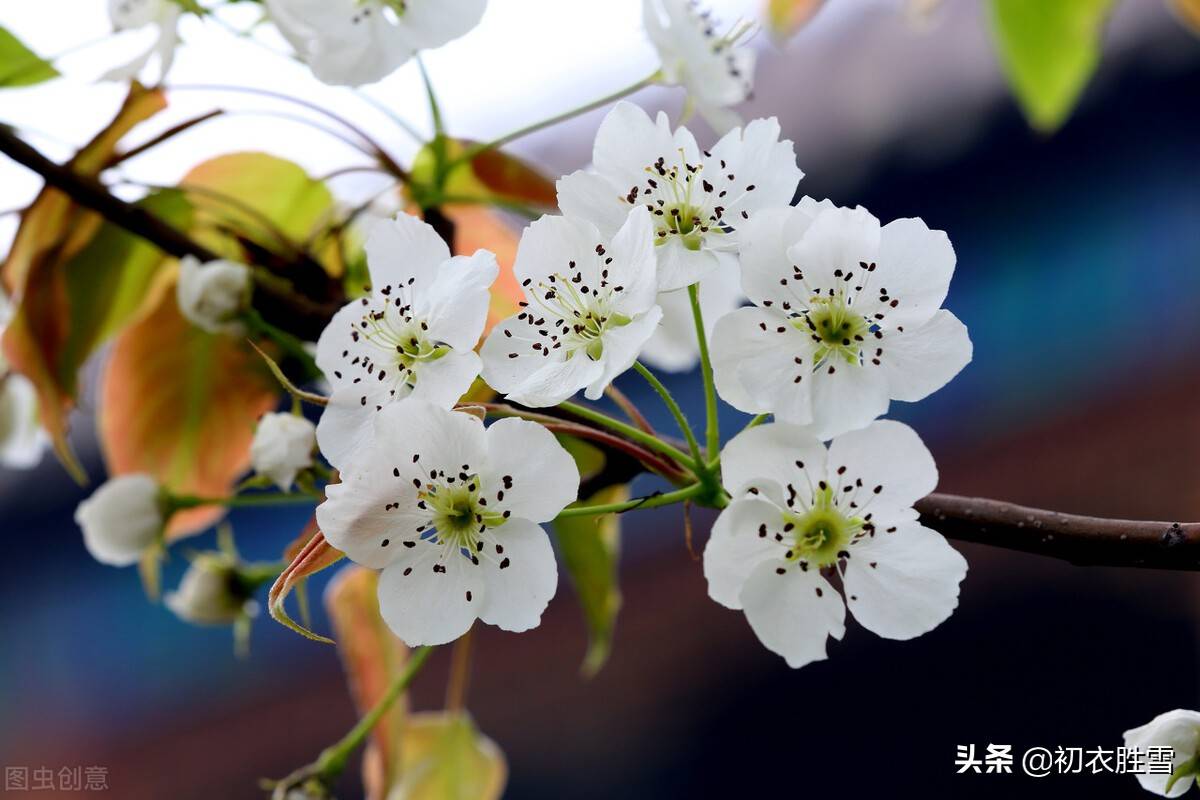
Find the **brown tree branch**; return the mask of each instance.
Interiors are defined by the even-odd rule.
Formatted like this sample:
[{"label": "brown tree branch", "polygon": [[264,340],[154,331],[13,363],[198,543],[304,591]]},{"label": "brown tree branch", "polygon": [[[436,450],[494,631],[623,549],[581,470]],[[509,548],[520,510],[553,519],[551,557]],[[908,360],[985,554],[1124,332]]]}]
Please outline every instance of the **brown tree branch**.
[{"label": "brown tree branch", "polygon": [[1002,501],[935,493],[916,503],[922,523],[950,538],[1061,559],[1080,566],[1134,567],[1185,570],[1200,570],[1200,523],[1141,521],[1100,518],[1026,507]]},{"label": "brown tree branch", "polygon": [[[67,165],[59,164],[49,159],[19,137],[11,127],[0,125],[0,152],[41,176],[47,185],[63,192],[80,205],[97,213],[109,222],[151,243],[170,256],[181,258],[191,255],[202,261],[218,260],[219,255],[144,209],[114,196],[99,180],[77,173]],[[250,247],[251,254],[265,266],[282,272],[281,265],[291,270],[296,286],[304,282],[307,292],[284,292],[277,285],[264,283],[256,284],[256,305],[264,317],[279,327],[306,339],[315,339],[345,300],[340,284],[326,275],[324,268],[308,254],[296,255],[285,265],[278,263],[281,259],[260,248]],[[242,239],[242,245],[254,244]]]}]

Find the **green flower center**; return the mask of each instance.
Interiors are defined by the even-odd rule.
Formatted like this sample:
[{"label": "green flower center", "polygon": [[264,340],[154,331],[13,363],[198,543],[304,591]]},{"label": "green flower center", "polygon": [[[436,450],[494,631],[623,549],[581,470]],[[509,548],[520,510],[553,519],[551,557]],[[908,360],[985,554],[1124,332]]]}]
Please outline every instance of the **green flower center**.
[{"label": "green flower center", "polygon": [[486,501],[481,502],[479,477],[472,475],[463,483],[427,485],[419,495],[432,515],[432,527],[437,531],[439,538],[450,544],[468,548],[473,553],[478,539],[477,535],[487,528],[502,525],[506,519],[504,515],[488,509]]},{"label": "green flower center", "polygon": [[833,488],[825,487],[816,493],[812,505],[807,511],[800,513],[789,511],[784,513],[784,533],[792,535],[792,544],[785,557],[790,561],[803,561],[820,568],[831,566],[839,560],[839,554],[845,551],[855,536],[862,532],[865,521],[858,517],[847,517],[834,503]]},{"label": "green flower center", "polygon": [[862,345],[870,333],[870,326],[867,320],[848,306],[841,295],[833,297],[817,297],[812,299],[806,314],[793,322],[797,328],[803,329],[807,328],[818,345],[814,362],[818,363],[830,357],[839,358],[851,364],[859,364]]}]

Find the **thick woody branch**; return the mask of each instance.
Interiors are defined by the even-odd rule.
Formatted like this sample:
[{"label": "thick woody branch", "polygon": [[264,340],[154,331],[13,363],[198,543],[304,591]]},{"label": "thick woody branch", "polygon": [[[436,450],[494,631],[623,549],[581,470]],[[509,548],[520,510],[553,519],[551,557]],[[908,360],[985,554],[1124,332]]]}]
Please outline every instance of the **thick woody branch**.
[{"label": "thick woody branch", "polygon": [[1184,570],[1200,570],[1200,523],[1141,521],[1100,518],[1026,507],[995,500],[934,493],[916,503],[922,523],[950,538],[1062,559],[1080,566],[1136,567]]},{"label": "thick woody branch", "polygon": [[[202,261],[216,260],[220,256],[144,209],[114,196],[99,180],[76,172],[67,164],[59,164],[49,159],[23,140],[8,126],[0,125],[0,152],[41,176],[47,185],[63,192],[80,205],[97,213],[110,223],[146,240],[168,255],[178,258],[193,256]],[[283,291],[275,284],[258,284],[255,304],[264,317],[303,338],[315,339],[343,301],[340,285],[326,277],[323,267],[307,254],[300,254],[288,266],[299,284],[302,277],[310,291],[305,293]],[[251,255],[273,269],[280,268],[279,258],[251,246]],[[254,245],[245,239],[243,245]]]}]

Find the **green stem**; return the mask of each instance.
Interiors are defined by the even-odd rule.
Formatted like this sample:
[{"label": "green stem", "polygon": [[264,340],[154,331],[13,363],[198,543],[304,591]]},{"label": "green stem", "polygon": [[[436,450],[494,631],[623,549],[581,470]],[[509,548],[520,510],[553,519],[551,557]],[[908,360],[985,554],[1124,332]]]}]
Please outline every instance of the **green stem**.
[{"label": "green stem", "polygon": [[706,417],[706,445],[709,458],[718,458],[720,448],[720,439],[717,402],[713,372],[703,318],[699,300],[699,284],[693,284],[688,287],[688,293],[692,308],[700,354],[702,375],[705,391]]},{"label": "green stem", "polygon": [[316,762],[317,773],[327,783],[341,774],[350,755],[365,739],[383,716],[406,690],[424,665],[432,651],[432,647],[424,646],[413,652],[404,669],[392,682],[381,699],[341,740],[322,751]]},{"label": "green stem", "polygon": [[703,483],[697,483],[676,491],[644,497],[622,502],[596,505],[572,507],[565,509],[558,515],[557,519],[585,516],[592,516],[610,513],[617,513],[634,509],[646,509],[670,505],[694,498],[708,490]]},{"label": "green stem", "polygon": [[468,149],[448,166],[452,168],[463,162],[469,162],[483,152],[499,148],[511,142],[530,134],[555,125],[582,114],[616,101],[654,83],[659,77],[657,70],[655,73],[611,94],[571,110],[514,131],[489,142],[478,144]]},{"label": "green stem", "polygon": [[675,419],[677,424],[687,440],[693,461],[698,465],[703,465],[704,461],[700,449],[699,444],[682,410],[669,391],[651,371],[639,362],[635,361],[633,367],[651,386],[659,395]]},{"label": "green stem", "polygon": [[560,404],[560,408],[572,414],[620,433],[630,439],[666,455],[695,472],[701,467],[688,455],[679,449],[648,434],[633,426],[621,422],[587,407],[567,401]]}]

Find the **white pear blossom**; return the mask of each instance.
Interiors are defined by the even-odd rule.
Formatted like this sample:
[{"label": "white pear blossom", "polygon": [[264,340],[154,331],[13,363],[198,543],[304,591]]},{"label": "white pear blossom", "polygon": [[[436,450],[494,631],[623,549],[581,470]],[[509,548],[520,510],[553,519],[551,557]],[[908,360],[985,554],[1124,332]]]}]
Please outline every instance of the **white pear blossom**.
[{"label": "white pear blossom", "polygon": [[436,48],[464,35],[478,24],[486,8],[486,0],[266,0],[269,16],[319,80],[329,84],[355,86],[377,82],[391,74],[420,50]]},{"label": "white pear blossom", "polygon": [[654,220],[659,290],[668,291],[688,286],[717,269],[736,270],[739,229],[762,210],[789,205],[804,174],[796,165],[792,141],[780,139],[780,126],[774,118],[756,120],[723,136],[710,150],[702,151],[691,132],[685,126],[672,131],[666,115],[660,112],[655,122],[634,103],[618,102],[600,125],[593,149],[593,170],[571,173],[558,181],[558,202],[564,214],[593,222],[605,236],[614,233],[623,223],[631,208],[647,207]]},{"label": "white pear blossom", "polygon": [[346,305],[333,318],[318,340],[317,362],[334,389],[316,431],[321,450],[335,467],[371,438],[371,417],[391,403],[411,396],[448,408],[457,402],[479,374],[481,362],[474,350],[486,323],[490,300],[489,289],[500,270],[493,254],[482,250],[469,257],[452,257],[446,244],[428,224],[403,213],[394,220],[379,222],[372,229],[365,246],[372,287],[369,295]]},{"label": "white pear blossom", "polygon": [[722,134],[740,123],[739,116],[728,108],[747,99],[751,95],[755,53],[744,41],[752,26],[740,23],[723,29],[707,10],[694,0],[643,0],[643,15],[645,28],[662,61],[661,74],[664,82],[685,87],[691,102],[714,130]]},{"label": "white pear blossom", "polygon": [[[655,333],[642,349],[641,360],[650,365],[669,372],[686,372],[696,367],[699,362],[700,354],[692,308],[688,292],[677,290],[658,294],[657,301],[663,312],[662,320]],[[717,320],[736,309],[743,303],[743,297],[740,282],[740,269],[720,269],[712,272],[700,280],[698,285],[699,301],[703,317],[707,341],[711,344],[712,334]]]},{"label": "white pear blossom", "polygon": [[[947,618],[957,605],[959,586],[966,573],[967,563],[939,534],[920,525],[913,504],[936,488],[937,472],[934,461],[915,432],[897,421],[881,421],[833,440],[828,449],[805,429],[784,423],[771,423],[747,430],[731,440],[722,453],[722,480],[733,499],[718,517],[703,556],[710,597],[728,608],[744,610],[747,620],[763,644],[796,668],[826,658],[826,637],[842,638],[847,605],[861,625],[885,638],[906,640],[930,631]],[[825,574],[840,574],[845,600],[840,597]]]},{"label": "white pear blossom", "polygon": [[256,607],[249,597],[248,587],[243,585],[238,574],[236,559],[224,553],[201,553],[193,559],[177,590],[166,594],[163,599],[167,608],[179,618],[191,623],[205,625],[225,625],[232,624],[254,612]]},{"label": "white pear blossom", "polygon": [[887,411],[891,399],[913,402],[922,399],[948,382],[971,360],[972,346],[965,327],[951,312],[941,309],[955,267],[955,255],[945,232],[930,230],[920,219],[900,219],[883,226],[865,210],[840,208],[806,199],[798,207],[774,210],[760,215],[742,230],[742,282],[746,294],[756,306],[738,310],[718,321],[713,334],[713,357],[717,390],[725,401],[747,413],[773,413],[781,421],[810,426],[822,440],[863,426]]},{"label": "white pear blossom", "polygon": [[361,565],[382,570],[379,583],[380,610],[388,626],[409,646],[449,642],[466,632],[477,618],[511,632],[534,628],[556,589],[557,569],[549,539],[539,524],[550,521],[578,496],[579,474],[574,461],[547,429],[529,421],[505,418],[488,427],[471,415],[410,399],[386,407],[376,418],[373,438],[342,471],[342,482],[328,486],[328,498],[317,510],[317,521],[329,542]]},{"label": "white pear blossom", "polygon": [[252,275],[249,266],[228,260],[219,260],[203,263],[193,256],[187,256],[180,260],[179,278],[176,287],[177,302],[182,313],[190,322],[208,332],[239,335],[245,330],[239,316],[248,305],[252,288]]},{"label": "white pear blossom", "polygon": [[637,208],[611,238],[601,233],[592,223],[568,217],[546,216],[531,224],[521,237],[514,269],[526,299],[520,312],[495,326],[481,349],[484,379],[493,388],[517,402],[530,407],[556,406],[583,388],[588,399],[598,399],[614,378],[632,366],[644,344],[652,336],[663,312],[656,304],[655,260],[650,214]]},{"label": "white pear blossom", "polygon": [[74,520],[82,528],[85,546],[96,560],[112,566],[126,566],[136,563],[148,549],[156,545],[161,536],[165,522],[164,513],[164,494],[160,486],[151,476],[143,474],[129,474],[110,479],[77,507]]},{"label": "white pear blossom", "polygon": [[313,465],[313,451],[316,446],[316,428],[310,421],[299,415],[290,413],[269,413],[260,418],[250,449],[252,467],[256,473],[267,476],[283,491],[289,490],[299,472]]},{"label": "white pear blossom", "polygon": [[109,71],[102,77],[106,80],[125,81],[137,78],[155,55],[159,60],[159,81],[164,80],[172,67],[179,40],[177,29],[179,19],[183,13],[183,6],[175,0],[109,0],[108,4],[110,20],[116,32],[138,29],[153,25],[157,28],[157,39],[150,49],[130,62]]},{"label": "white pear blossom", "polygon": [[1157,795],[1167,797],[1178,797],[1187,793],[1193,785],[1200,770],[1200,711],[1178,709],[1161,714],[1146,724],[1125,732],[1124,741],[1127,748],[1147,751],[1151,748],[1170,747],[1173,752],[1171,774],[1152,774],[1145,772],[1135,775],[1142,788]]}]

